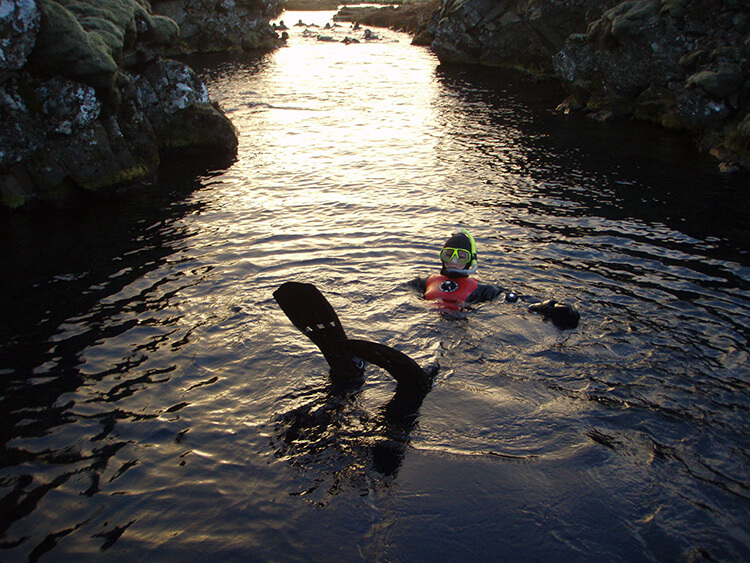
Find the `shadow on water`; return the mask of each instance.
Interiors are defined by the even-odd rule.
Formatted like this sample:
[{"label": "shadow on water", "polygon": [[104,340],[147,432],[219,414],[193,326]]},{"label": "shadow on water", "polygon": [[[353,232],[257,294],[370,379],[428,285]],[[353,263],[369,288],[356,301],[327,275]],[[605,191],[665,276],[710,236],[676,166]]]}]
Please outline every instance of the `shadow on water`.
[{"label": "shadow on water", "polygon": [[[0,468],[18,467],[5,476],[0,484],[6,492],[0,502],[0,536],[4,536],[12,524],[34,512],[43,497],[77,475],[88,474],[91,484],[81,495],[92,496],[99,490],[100,475],[127,441],[109,435],[119,420],[152,418],[158,414],[125,412],[115,404],[145,384],[166,381],[175,366],[145,371],[134,378],[125,377],[145,360],[147,349],[118,362],[101,373],[82,373],[83,352],[104,340],[116,338],[140,322],[126,312],[151,309],[153,326],[171,324],[175,319],[159,318],[159,311],[169,306],[176,291],[159,295],[158,288],[171,280],[161,278],[135,295],[117,295],[169,262],[189,241],[193,233],[180,221],[187,215],[199,212],[203,204],[187,197],[202,185],[198,175],[211,175],[205,164],[192,166],[168,160],[163,165],[158,186],[137,188],[102,200],[92,200],[78,207],[18,214],[8,213],[0,218],[0,383]],[[73,412],[74,404],[64,396],[107,376],[122,381],[90,401],[113,404],[95,415],[102,430],[90,438],[93,445],[87,452],[69,443],[60,451],[44,438],[54,429],[79,421],[88,415]],[[30,552],[29,560],[36,560],[76,527],[50,534]],[[42,446],[29,449],[12,444],[15,440],[38,440]],[[0,548],[8,549],[24,543],[26,536],[0,544]],[[116,540],[106,532],[102,536],[107,547]],[[127,471],[127,462],[119,471]],[[40,468],[57,468],[46,472]]]},{"label": "shadow on water", "polygon": [[315,476],[314,483],[308,488],[295,494],[317,498],[316,505],[323,506],[341,491],[353,486],[367,486],[370,480],[392,479],[396,477],[410,443],[410,434],[418,423],[419,411],[426,393],[398,386],[394,396],[373,415],[371,410],[361,406],[362,385],[348,386],[329,384],[323,389],[313,388],[283,399],[313,396],[308,402],[276,417],[274,445],[276,456],[287,461],[291,466],[305,470],[312,470]]},{"label": "shadow on water", "polygon": [[237,82],[265,71],[269,66],[268,58],[270,54],[259,55],[254,53],[235,52],[225,53],[196,53],[179,57],[179,60],[186,64],[205,82],[209,84],[230,80]]}]

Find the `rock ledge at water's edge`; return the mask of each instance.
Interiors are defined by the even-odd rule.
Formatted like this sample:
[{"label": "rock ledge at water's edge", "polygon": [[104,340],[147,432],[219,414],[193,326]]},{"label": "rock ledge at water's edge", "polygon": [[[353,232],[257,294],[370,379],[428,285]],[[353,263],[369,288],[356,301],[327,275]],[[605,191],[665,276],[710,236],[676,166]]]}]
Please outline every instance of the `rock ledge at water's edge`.
[{"label": "rock ledge at water's edge", "polygon": [[430,45],[442,63],[464,63],[515,68],[540,76],[558,78],[571,95],[562,108],[582,109],[601,120],[613,115],[632,116],[685,132],[698,140],[701,146],[722,160],[727,170],[738,164],[750,169],[750,4],[742,0],[626,0],[442,0],[441,5],[414,38],[416,43]]},{"label": "rock ledge at water's edge", "polygon": [[[235,129],[217,105],[210,101],[206,87],[185,64],[165,58],[163,54],[201,50],[199,46],[191,46],[174,19],[154,13],[148,0],[0,0],[0,207],[20,208],[36,202],[67,202],[82,194],[104,192],[118,186],[151,180],[159,167],[160,155],[174,151],[194,150],[225,163],[235,158],[238,142]],[[268,35],[256,21],[245,48],[259,47],[258,37]],[[220,0],[227,8],[225,20],[234,16],[234,0]],[[173,0],[159,5],[191,5],[191,0]],[[277,2],[270,0],[267,5],[278,10]],[[260,5],[262,0],[237,3]]]}]

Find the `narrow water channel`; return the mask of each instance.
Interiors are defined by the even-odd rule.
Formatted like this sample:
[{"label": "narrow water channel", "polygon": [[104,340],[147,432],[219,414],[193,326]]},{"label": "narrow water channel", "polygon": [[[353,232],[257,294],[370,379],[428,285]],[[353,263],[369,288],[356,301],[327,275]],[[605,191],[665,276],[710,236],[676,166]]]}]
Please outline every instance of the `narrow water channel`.
[{"label": "narrow water channel", "polygon": [[[332,13],[286,13],[289,45],[260,59],[196,57],[190,61],[240,131],[239,159],[227,170],[196,175],[189,159],[166,166],[159,189],[136,190],[73,211],[0,217],[0,560],[128,560],[145,555],[152,561],[329,561],[333,559],[379,561],[587,561],[746,560],[750,558],[750,367],[750,205],[740,179],[722,174],[686,140],[641,123],[604,124],[554,111],[564,95],[556,85],[496,69],[444,66],[406,35],[379,29],[370,41],[347,24],[325,30]],[[348,334],[394,346],[419,362],[440,364],[432,391],[409,411],[394,404],[395,381],[385,372],[371,367],[363,387],[342,392],[329,386],[325,360],[278,309],[271,292],[287,280],[314,282],[334,305]],[[431,308],[406,282],[437,271],[439,246],[460,225],[478,240],[480,279],[529,295],[574,303],[583,316],[579,328],[562,332],[518,303],[489,302],[454,315]]]}]

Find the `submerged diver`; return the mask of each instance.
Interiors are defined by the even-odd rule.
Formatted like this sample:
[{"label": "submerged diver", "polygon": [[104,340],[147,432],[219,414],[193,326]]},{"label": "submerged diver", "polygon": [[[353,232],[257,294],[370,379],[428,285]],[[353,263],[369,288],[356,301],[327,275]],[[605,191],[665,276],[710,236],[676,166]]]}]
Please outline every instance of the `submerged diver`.
[{"label": "submerged diver", "polygon": [[479,284],[476,279],[471,277],[478,269],[476,245],[474,238],[466,229],[461,229],[447,240],[440,252],[442,266],[440,274],[435,274],[425,278],[416,278],[408,283],[419,290],[427,300],[439,300],[445,308],[460,309],[464,306],[492,300],[502,295],[507,302],[515,302],[520,299],[526,303],[530,303],[529,310],[540,314],[549,319],[561,329],[575,328],[578,324],[581,314],[571,305],[551,300],[542,302],[526,296],[520,297],[514,293],[495,285]]}]

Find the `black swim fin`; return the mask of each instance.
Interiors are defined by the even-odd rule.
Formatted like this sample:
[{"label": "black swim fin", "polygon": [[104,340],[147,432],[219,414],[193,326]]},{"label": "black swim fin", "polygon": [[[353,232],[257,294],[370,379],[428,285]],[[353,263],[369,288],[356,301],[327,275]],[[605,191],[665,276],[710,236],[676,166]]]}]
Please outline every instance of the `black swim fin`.
[{"label": "black swim fin", "polygon": [[397,381],[400,386],[407,386],[423,391],[430,390],[432,377],[412,359],[398,350],[379,343],[353,339],[348,339],[348,348],[358,357],[367,362],[377,365],[391,374]]},{"label": "black swim fin", "polygon": [[357,360],[347,345],[347,338],[339,319],[331,305],[314,285],[295,282],[285,282],[272,295],[293,324],[317,345],[325,357],[331,369],[331,379],[341,384],[360,379],[363,373],[363,363]]},{"label": "black swim fin", "polygon": [[379,343],[348,339],[338,317],[333,308],[323,295],[314,285],[296,282],[285,282],[274,293],[274,298],[293,324],[317,345],[325,357],[331,369],[331,379],[337,383],[347,383],[361,378],[363,371],[363,360],[379,366],[389,372],[397,381],[399,385],[425,391],[430,388],[431,378],[415,361],[399,351]]}]

